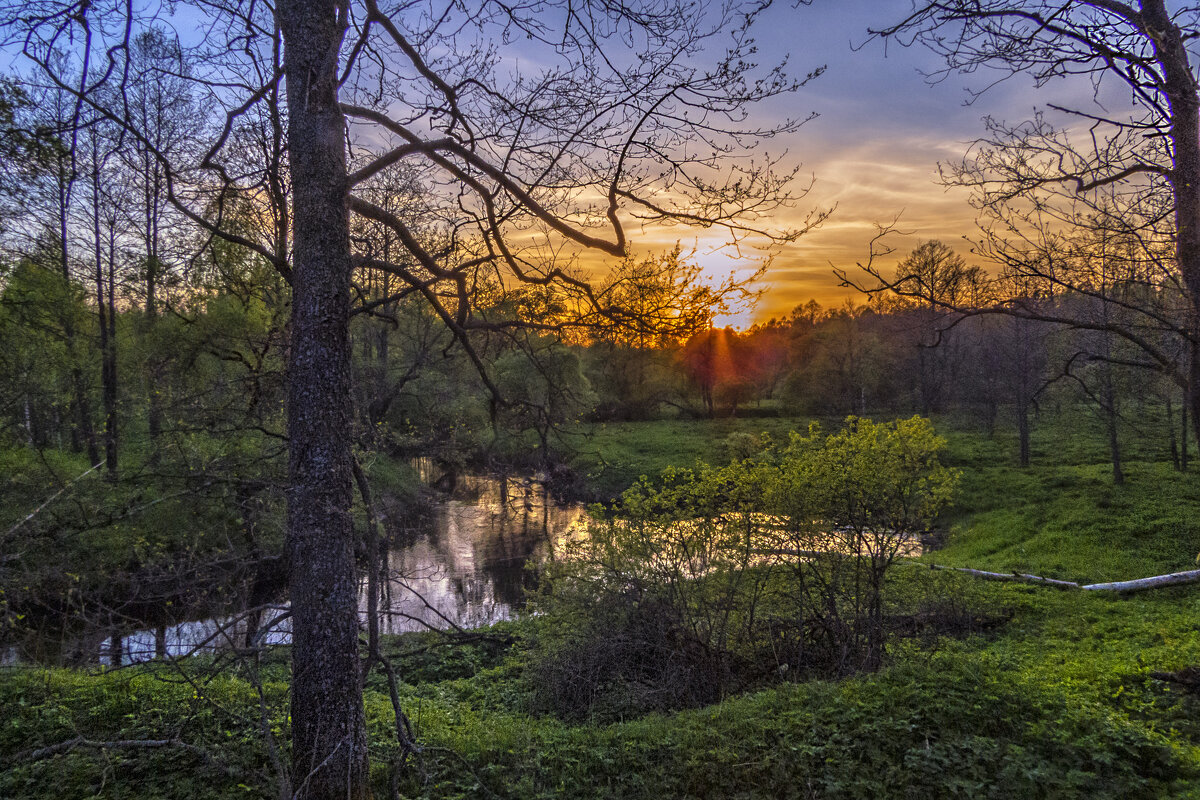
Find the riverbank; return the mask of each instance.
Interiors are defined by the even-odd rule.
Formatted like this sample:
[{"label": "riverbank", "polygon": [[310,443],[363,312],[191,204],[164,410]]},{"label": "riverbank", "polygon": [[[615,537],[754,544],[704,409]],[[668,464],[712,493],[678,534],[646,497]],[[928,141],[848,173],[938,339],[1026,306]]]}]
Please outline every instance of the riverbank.
[{"label": "riverbank", "polygon": [[[848,680],[766,684],[698,709],[569,722],[531,711],[531,663],[537,620],[508,624],[457,644],[419,634],[389,638],[386,645],[401,678],[398,695],[424,750],[398,785],[405,797],[754,798],[1031,797],[1130,798],[1188,797],[1200,795],[1200,700],[1187,690],[1188,668],[1200,665],[1200,592],[1189,586],[1129,597],[1060,592],[1036,587],[983,583],[922,568],[929,562],[1088,581],[1137,577],[1191,567],[1200,548],[1200,491],[1193,473],[1176,473],[1148,447],[1126,461],[1127,484],[1113,487],[1100,449],[1039,439],[1033,468],[1012,467],[1009,442],[943,426],[950,440],[948,460],[964,470],[956,507],[944,517],[944,548],[892,572],[888,606],[897,619],[927,612],[987,614],[988,623],[956,631],[913,628],[894,639],[884,670]],[[0,730],[0,797],[274,797],[278,786],[271,746],[285,749],[287,653],[279,647],[255,663],[205,659],[100,672],[14,668],[0,670],[0,703],[9,712]],[[376,795],[386,798],[396,749],[390,699],[381,677],[367,683]],[[623,447],[689,446],[682,430],[659,424],[619,429]],[[702,446],[716,453],[738,429],[717,431]],[[646,471],[644,462],[621,467]]]},{"label": "riverbank", "polygon": [[[240,541],[226,540],[225,547],[203,550],[187,544],[213,538],[207,532],[178,527],[152,531],[129,530],[130,537],[150,545],[146,556],[88,559],[66,539],[53,569],[47,552],[38,561],[19,559],[6,574],[35,576],[7,595],[12,624],[0,630],[0,664],[23,662],[80,667],[121,664],[228,649],[253,640],[271,644],[290,643],[286,596],[286,573],[281,555],[262,553]],[[524,605],[525,593],[535,583],[533,570],[554,551],[555,543],[586,515],[583,506],[555,501],[539,478],[448,471],[424,458],[407,462],[377,456],[364,465],[374,491],[372,512],[381,535],[376,572],[381,577],[376,608],[381,633],[452,627],[472,628],[511,618]],[[370,613],[365,585],[360,591],[360,614]],[[64,589],[54,583],[64,575],[75,575],[75,584]],[[366,509],[356,508],[357,524],[365,533]],[[366,572],[367,547],[358,552],[361,568]],[[188,558],[169,555],[183,549]]]},{"label": "riverbank", "polygon": [[[1198,663],[1194,600],[1180,595],[1126,600],[1051,593],[1024,587],[987,587],[982,596],[1013,613],[1002,633],[898,646],[884,671],[841,682],[786,684],[734,697],[704,708],[604,723],[571,723],[528,714],[521,625],[494,631],[499,638],[469,645],[432,647],[428,637],[408,635],[387,642],[403,681],[398,694],[424,750],[401,781],[402,796],[535,798],[1018,797],[1156,798],[1194,796],[1200,774],[1197,700],[1149,673]],[[285,749],[286,652],[276,651],[256,668],[214,670],[215,664],[149,666],[91,674],[66,670],[9,669],[0,674],[0,701],[8,711],[0,746],[6,768],[0,776],[0,795],[10,798],[274,796],[277,785],[264,729]],[[386,796],[391,761],[397,755],[386,688],[375,678],[366,693],[378,796]],[[260,692],[269,723],[259,723]]]}]

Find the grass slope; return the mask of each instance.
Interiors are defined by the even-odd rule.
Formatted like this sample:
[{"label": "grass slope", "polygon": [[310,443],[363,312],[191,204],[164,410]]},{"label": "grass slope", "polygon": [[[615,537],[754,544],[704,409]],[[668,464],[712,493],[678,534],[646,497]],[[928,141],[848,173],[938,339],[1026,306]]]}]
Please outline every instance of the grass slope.
[{"label": "grass slope", "polygon": [[[523,713],[527,691],[519,624],[504,630],[517,644],[432,647],[429,637],[406,636],[389,643],[406,680],[401,698],[426,750],[399,784],[403,796],[537,798],[1122,798],[1200,797],[1200,700],[1149,675],[1200,664],[1200,590],[1184,587],[1127,598],[986,583],[921,568],[920,562],[895,570],[894,601],[903,606],[933,592],[1011,616],[1000,630],[967,638],[896,641],[883,672],[846,681],[779,685],[699,709],[601,724],[571,724]],[[0,671],[0,797],[268,797],[275,793],[270,756],[260,732],[260,698],[245,674],[212,674],[198,660],[178,669],[146,667],[99,674],[23,668]],[[1062,429],[1047,430],[1035,442],[1035,467],[1015,469],[1015,443],[949,428],[950,459],[964,470],[962,493],[947,521],[947,546],[921,560],[1092,581],[1142,576],[1190,567],[1200,547],[1197,479],[1153,460],[1153,447],[1130,453],[1127,485],[1115,488],[1095,436],[1066,447]],[[630,424],[599,429],[591,438],[594,452],[579,459],[611,485],[670,463],[720,459],[724,436],[762,430],[770,420]],[[382,684],[375,678],[366,687],[377,793],[386,797],[393,745],[391,708]],[[203,748],[209,758],[180,747],[100,750],[86,747],[32,761],[31,750],[81,736],[93,740],[175,738]],[[271,727],[282,737],[285,709],[286,652],[279,651],[262,668],[263,696]],[[771,434],[777,437],[807,421],[780,420]]]}]

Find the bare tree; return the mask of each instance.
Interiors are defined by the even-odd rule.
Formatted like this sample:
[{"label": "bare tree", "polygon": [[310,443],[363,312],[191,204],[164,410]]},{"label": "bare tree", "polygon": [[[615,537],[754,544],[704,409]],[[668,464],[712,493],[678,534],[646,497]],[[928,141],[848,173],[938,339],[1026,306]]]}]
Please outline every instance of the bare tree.
[{"label": "bare tree", "polygon": [[[1093,224],[1098,213],[1120,207],[1124,230],[1139,241],[1147,262],[1156,264],[1158,286],[1177,286],[1186,306],[1184,313],[1168,318],[1146,305],[1136,317],[1143,323],[1150,319],[1185,338],[1190,352],[1181,365],[1141,328],[1110,319],[1074,319],[1044,307],[1036,312],[1013,297],[994,309],[1095,330],[1099,326],[1139,347],[1154,365],[1184,387],[1194,386],[1200,374],[1200,196],[1200,86],[1197,80],[1195,44],[1200,27],[1200,7],[1189,3],[1170,10],[1164,0],[951,0],[947,2],[917,2],[909,16],[874,33],[907,44],[919,42],[945,58],[946,70],[931,77],[990,68],[1002,79],[1027,74],[1039,88],[1059,79],[1090,82],[1076,106],[1050,106],[1070,123],[1056,128],[1043,116],[1015,125],[988,118],[988,133],[961,164],[948,167],[943,176],[949,184],[971,187],[983,216],[983,242],[1005,265],[1033,275],[1046,285],[1090,293],[1095,284],[1066,284],[1032,243],[1043,244],[1065,227]],[[1188,391],[1193,418],[1200,412],[1200,398]]]},{"label": "bare tree", "polygon": [[[50,169],[44,174],[39,194],[47,216],[31,225],[39,237],[52,228],[57,251],[54,255],[55,266],[64,284],[69,286],[80,270],[74,246],[76,242],[72,222],[78,205],[79,151],[76,144],[84,123],[82,105],[63,87],[43,87],[39,92],[39,110],[42,117],[42,126],[51,131],[57,140]],[[72,446],[77,451],[85,449],[90,463],[99,463],[99,452],[92,414],[91,401],[83,368],[82,337],[73,313],[63,308],[60,322],[70,367],[72,408],[75,419],[71,432]]]},{"label": "bare tree", "polygon": [[947,334],[954,322],[947,309],[977,304],[980,289],[986,282],[979,267],[969,267],[964,258],[942,242],[935,240],[921,243],[897,267],[895,279],[897,290],[915,301],[916,305],[909,314],[915,329],[918,361],[920,406],[923,414],[942,409],[947,382],[951,379],[954,339]]},{"label": "bare tree", "polygon": [[104,413],[104,442],[106,473],[110,481],[117,480],[119,457],[118,416],[117,307],[117,271],[118,229],[121,222],[121,182],[112,167],[113,156],[120,144],[119,128],[98,122],[89,126],[83,138],[89,196],[93,269],[101,363],[102,402]]},{"label": "bare tree", "polygon": [[179,41],[152,23],[133,37],[125,64],[127,78],[111,89],[113,97],[101,101],[118,112],[140,132],[140,137],[131,137],[120,153],[129,170],[137,199],[130,211],[130,226],[140,234],[142,255],[141,286],[144,297],[141,330],[147,362],[145,389],[151,463],[157,459],[163,425],[163,354],[155,341],[158,318],[165,303],[164,291],[170,280],[170,254],[166,251],[167,229],[173,222],[167,195],[166,163],[181,163],[186,157],[183,150],[196,141],[198,116],[192,101],[189,68]]},{"label": "bare tree", "polygon": [[[594,291],[575,254],[587,248],[621,259],[629,250],[629,224],[702,225],[723,230],[734,243],[787,241],[800,230],[767,231],[769,215],[794,199],[775,161],[761,156],[760,141],[799,124],[798,120],[763,129],[747,122],[748,106],[799,86],[780,68],[756,72],[749,29],[762,6],[660,0],[641,6],[607,3],[438,4],[394,9],[372,0],[353,5],[335,0],[284,0],[277,10],[235,0],[196,4],[192,12],[206,23],[195,51],[205,59],[192,78],[199,102],[226,115],[207,152],[191,162],[174,160],[132,116],[100,103],[93,89],[104,82],[127,86],[130,45],[156,14],[114,2],[48,0],[3,6],[4,25],[49,79],[113,121],[162,168],[168,201],[197,224],[263,255],[291,280],[288,553],[293,614],[293,782],[300,797],[364,797],[368,794],[353,556],[349,322],[352,269],[369,265],[396,278],[395,296],[421,296],[471,355],[491,391],[496,392],[470,342],[469,331],[550,326],[476,313],[480,293],[554,284],[585,311],[620,318]],[[259,104],[277,105],[281,77],[286,89],[286,132],[293,246],[291,254],[229,231],[198,210],[259,178],[238,173],[228,151],[237,120]],[[421,215],[447,220],[445,248],[432,252],[415,232],[416,225],[355,190],[399,162],[413,165],[425,191]],[[351,251],[350,213],[387,226],[400,244],[396,260]],[[71,47],[90,79],[76,84],[57,68],[52,54]],[[697,58],[703,46],[723,42],[726,50],[708,67]],[[519,58],[524,52],[549,67],[532,68]]]}]

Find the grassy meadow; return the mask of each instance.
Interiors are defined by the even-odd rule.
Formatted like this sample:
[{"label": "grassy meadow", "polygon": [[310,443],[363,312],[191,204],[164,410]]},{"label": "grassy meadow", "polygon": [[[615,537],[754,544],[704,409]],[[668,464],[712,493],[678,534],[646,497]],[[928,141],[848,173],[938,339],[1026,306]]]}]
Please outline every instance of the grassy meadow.
[{"label": "grassy meadow", "polygon": [[[944,460],[963,471],[956,502],[939,522],[941,548],[893,568],[888,583],[888,609],[899,617],[949,609],[974,622],[960,629],[894,636],[882,671],[843,680],[769,681],[701,708],[570,721],[533,711],[532,642],[538,638],[538,618],[519,620],[456,642],[421,633],[389,639],[386,645],[401,678],[400,697],[421,748],[398,773],[392,707],[384,681],[372,675],[366,686],[376,796],[441,798],[1034,798],[1200,798],[1200,697],[1156,676],[1200,665],[1200,589],[1186,586],[1124,597],[982,581],[926,567],[934,563],[1092,582],[1140,577],[1194,567],[1200,544],[1200,487],[1195,471],[1175,472],[1158,442],[1129,443],[1124,486],[1114,486],[1100,433],[1050,420],[1036,429],[1032,467],[1016,467],[1016,440],[1001,431],[991,438],[952,420],[933,420],[949,446]],[[209,658],[104,671],[6,667],[0,673],[0,798],[278,797],[278,763],[286,763],[286,651],[281,647],[255,661],[233,665]],[[809,419],[760,419],[609,424],[583,430],[571,469],[596,497],[611,497],[641,475],[654,475],[665,466],[727,461],[739,435],[766,432],[778,442]]]}]

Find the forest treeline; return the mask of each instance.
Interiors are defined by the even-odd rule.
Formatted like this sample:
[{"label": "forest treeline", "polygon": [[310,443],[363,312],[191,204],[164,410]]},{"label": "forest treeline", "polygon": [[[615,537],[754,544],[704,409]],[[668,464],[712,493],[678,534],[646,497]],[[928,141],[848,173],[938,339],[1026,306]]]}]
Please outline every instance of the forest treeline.
[{"label": "forest treeline", "polygon": [[[752,107],[782,101],[822,73],[759,63],[751,29],[771,4],[449,4],[443,12],[312,0],[173,6],[46,0],[5,6],[4,43],[27,74],[0,78],[0,469],[0,503],[11,521],[0,534],[0,631],[35,639],[58,623],[110,630],[109,664],[122,662],[120,626],[157,627],[156,654],[169,624],[218,606],[246,608],[248,633],[237,644],[258,694],[258,730],[275,796],[369,797],[373,778],[399,780],[418,746],[376,621],[382,544],[377,503],[415,489],[399,476],[406,457],[540,470],[555,484],[580,436],[602,421],[790,413],[852,417],[837,434],[792,435],[786,448],[742,432],[736,462],[639,483],[558,584],[578,589],[545,635],[547,676],[571,690],[576,665],[621,692],[650,685],[638,670],[693,655],[693,668],[658,673],[670,687],[725,668],[729,683],[653,706],[636,690],[618,711],[697,705],[789,675],[843,676],[886,667],[885,639],[900,629],[979,631],[973,608],[939,612],[915,596],[889,606],[884,574],[951,499],[959,474],[936,460],[944,443],[922,418],[876,426],[861,415],[956,414],[987,432],[1015,428],[1021,466],[1032,461],[1031,432],[1048,408],[1074,425],[1096,415],[1111,454],[1113,484],[1124,482],[1122,443],[1131,432],[1154,442],[1184,471],[1200,413],[1200,92],[1191,63],[1200,10],[1169,12],[1164,3],[926,2],[868,37],[930,47],[951,72],[987,68],[1085,87],[1080,102],[1014,125],[988,116],[983,138],[940,173],[944,185],[968,189],[977,220],[971,262],[936,240],[894,257],[884,228],[859,269],[838,274],[862,295],[834,309],[811,304],[744,332],[713,328],[714,319],[753,292],[752,281],[710,281],[685,250],[638,254],[635,226],[716,230],[727,246],[773,252],[822,222],[831,211],[792,212],[808,191],[771,140],[798,131],[804,113],[757,122]],[[258,673],[262,609],[278,603],[285,581],[291,634],[286,751],[280,751]],[[1138,535],[1191,560],[1188,520],[1167,530],[1130,510]],[[958,777],[959,750],[931,751],[940,733],[871,765],[939,758],[934,774]],[[1096,748],[1080,732],[1097,787],[1134,749]],[[1024,740],[1040,739],[1080,697],[1057,692]],[[369,749],[368,721],[393,723],[386,769]],[[108,746],[77,731],[28,756]],[[1165,740],[1139,761],[1147,780],[1174,781],[1181,770],[1156,768]],[[364,684],[387,685],[386,713],[366,715]],[[1110,82],[1129,87],[1132,107],[1096,107]],[[590,712],[568,692],[546,704],[565,718]],[[91,643],[72,653],[33,653],[44,661],[87,664]],[[661,552],[677,562],[666,580],[644,578]],[[1191,499],[1162,468],[1172,513]],[[1071,749],[1060,772],[1074,782],[1084,761]],[[111,740],[181,745],[181,725],[164,737]],[[991,762],[980,784],[1013,786]],[[1006,763],[1015,749],[1001,741],[992,761]],[[843,728],[857,742],[864,714]],[[772,785],[805,785],[786,771]],[[717,762],[698,749],[688,764]],[[960,750],[979,750],[972,730]]]},{"label": "forest treeline", "polygon": [[[1187,468],[1189,427],[1187,388],[1148,360],[1119,330],[1094,329],[1064,321],[1132,317],[1132,302],[1147,297],[1169,314],[1169,298],[1135,283],[1107,286],[1111,300],[1080,291],[1020,298],[1046,320],[1004,312],[997,304],[969,303],[994,290],[996,281],[939,242],[926,242],[896,268],[897,281],[920,273],[941,292],[932,303],[889,292],[827,308],[813,301],[745,331],[710,326],[719,306],[697,267],[679,250],[621,265],[623,309],[675,302],[667,331],[601,329],[555,318],[559,302],[547,291],[508,292],[489,313],[523,327],[471,334],[469,351],[421,297],[388,298],[387,275],[360,270],[359,314],[352,325],[355,413],[360,451],[400,457],[431,456],[448,464],[501,464],[544,469],[569,455],[576,422],[768,415],[958,414],[991,435],[999,426],[1017,431],[1022,463],[1029,463],[1029,431],[1046,408],[1093,415],[1104,424],[1119,481],[1123,434],[1157,440],[1176,466]],[[67,269],[54,230],[43,229],[29,250],[9,257],[0,294],[0,385],[6,446],[84,452],[116,481],[123,463],[142,475],[169,462],[194,475],[211,475],[216,460],[229,472],[261,470],[284,453],[283,371],[286,357],[289,296],[286,281],[253,254],[194,232],[180,222],[177,229],[159,228],[154,270],[135,242],[90,254],[69,236]],[[1184,360],[1184,343],[1165,328],[1156,333],[1160,350]]]},{"label": "forest treeline", "polygon": [[[1149,191],[1051,199],[1031,207],[981,195],[984,218],[976,248],[985,270],[936,240],[917,246],[893,269],[872,257],[865,272],[841,276],[864,293],[830,309],[811,302],[744,332],[710,327],[717,314],[746,299],[752,287],[733,279],[711,282],[683,249],[620,260],[598,282],[576,269],[506,280],[447,210],[428,205],[436,193],[420,170],[381,161],[362,174],[351,236],[357,253],[352,284],[353,414],[359,451],[547,467],[567,445],[562,426],[576,421],[785,412],[831,415],[920,412],[968,414],[988,432],[1007,424],[1019,431],[1021,463],[1029,463],[1029,429],[1046,404],[1092,410],[1106,424],[1116,480],[1120,482],[1122,429],[1161,440],[1175,463],[1185,468],[1195,408],[1192,305],[1175,269],[1171,228]],[[227,484],[235,474],[240,507],[278,479],[285,440],[285,375],[289,338],[292,229],[287,143],[278,105],[232,117],[216,113],[201,93],[194,58],[164,29],[150,26],[132,38],[120,96],[83,98],[68,85],[0,80],[0,112],[7,176],[0,190],[3,280],[0,289],[0,412],[6,446],[81,452],[116,482],[124,469]],[[216,134],[228,160],[218,189],[172,164],[206,163],[202,145]],[[407,252],[443,259],[449,273],[415,263],[398,273]],[[1001,171],[1006,155],[998,150],[979,170]],[[350,149],[351,170],[373,157]]]},{"label": "forest treeline", "polygon": [[[984,234],[977,248],[986,270],[936,240],[842,278],[863,292],[833,308],[810,302],[744,331],[712,327],[716,315],[750,299],[752,287],[733,279],[712,282],[684,249],[614,260],[600,281],[507,281],[469,250],[473,243],[427,206],[422,175],[391,165],[366,180],[360,190],[376,208],[409,220],[416,244],[370,213],[354,217],[351,233],[358,253],[350,297],[351,411],[354,455],[379,494],[411,497],[412,486],[387,466],[420,455],[448,465],[542,471],[553,489],[596,496],[568,466],[590,422],[796,414],[827,417],[955,415],[984,433],[1016,432],[1019,464],[1030,464],[1032,430],[1046,412],[1105,432],[1115,483],[1124,481],[1123,453],[1130,437],[1153,442],[1178,469],[1187,469],[1193,425],[1191,306],[1173,265],[1171,237],[1144,199],[1113,196],[1073,210],[1075,225],[1034,225],[1024,238]],[[0,261],[0,436],[8,480],[0,500],[15,525],[3,534],[5,595],[0,610],[15,630],[35,619],[90,619],[103,625],[161,617],[171,603],[226,603],[230,597],[196,598],[198,585],[252,605],[279,590],[287,491],[287,368],[291,335],[291,221],[285,137],[269,106],[239,119],[228,135],[247,188],[204,192],[164,167],[220,126],[185,77],[190,67],[176,42],[153,28],[133,40],[133,72],[123,101],[149,136],[140,139],[59,89],[5,80],[0,98],[9,180],[3,186],[3,257]],[[453,281],[398,277],[394,263],[415,247],[455,265]],[[68,485],[70,502],[40,504]],[[106,480],[72,482],[93,466]]]}]

